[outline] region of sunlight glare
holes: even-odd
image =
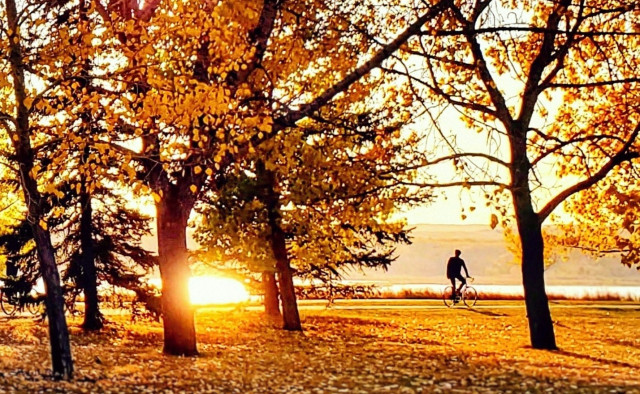
[[[236,280],[230,278],[209,276],[194,276],[189,279],[189,289],[190,303],[193,305],[201,305],[232,304],[242,303],[249,301],[250,296],[242,283]],[[158,289],[162,289],[162,280],[159,278],[149,278],[147,282]]]
[[[224,304],[241,303],[249,300],[249,294],[241,282],[233,279],[220,277],[203,276],[191,277],[189,283],[190,300],[192,305]]]

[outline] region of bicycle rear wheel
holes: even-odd
[[[477,292],[475,288],[468,286],[467,286],[463,294],[464,294],[463,299],[465,305],[470,308],[474,306],[476,304],[477,300]]]
[[[453,307],[455,304],[453,296],[453,287],[451,286],[447,286],[443,291],[442,297],[443,299],[444,304],[448,307]]]
[[[0,308],[5,314],[9,316],[13,316],[16,312],[18,308],[15,298],[4,291],[0,291]]]

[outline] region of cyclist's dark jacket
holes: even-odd
[[[452,257],[448,260],[447,267],[447,278],[454,278],[461,277],[461,270],[463,267],[468,277],[468,272],[464,260],[458,257]]]

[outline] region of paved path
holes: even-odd
[[[441,300],[427,300],[383,299],[381,300],[375,299],[369,300],[337,300],[331,305],[329,309],[342,310],[410,310],[433,309],[447,309]],[[640,310],[640,303],[615,302],[553,301],[549,303],[552,309],[557,308],[574,308],[585,309],[589,308],[608,309],[625,309]],[[473,309],[525,309],[524,301],[510,301],[480,300]],[[327,309],[327,302],[323,300],[301,300],[298,307],[302,310],[320,310]],[[251,306],[247,309],[260,309],[262,306]],[[464,306],[459,306],[455,308],[464,308]]]
[[[347,300],[338,299],[327,309],[327,300],[299,300],[298,305],[300,310],[419,310],[443,310],[447,308],[441,300],[389,299]],[[567,309],[593,309],[630,310],[640,311],[640,303],[627,302],[579,301],[550,301],[551,310],[558,308]],[[514,301],[480,300],[473,309],[490,313],[491,310],[500,309],[525,309],[524,301]],[[129,309],[103,309],[102,312],[106,315],[126,315],[130,313]],[[223,306],[211,306],[200,306],[198,309],[239,310],[238,306],[227,305]],[[263,306],[255,302],[243,309],[255,311],[263,310]],[[25,312],[16,314],[15,318],[35,318],[30,314]],[[460,305],[455,309],[466,309],[465,305]],[[12,318],[0,313],[0,318]]]

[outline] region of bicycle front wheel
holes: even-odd
[[[44,301],[33,301],[35,302],[30,302],[26,304],[26,308],[29,313],[34,316],[41,315],[44,313]]]
[[[14,298],[4,291],[1,291],[0,298],[0,308],[5,314],[9,316],[13,316],[16,312],[18,307],[16,300]]]
[[[467,286],[467,287],[464,292],[464,295],[463,300],[465,305],[470,308],[474,306],[476,304],[477,300],[477,292],[475,288]]]
[[[453,287],[451,286],[447,286],[444,290],[442,296],[444,304],[449,308],[454,306],[455,305],[453,295]]]

